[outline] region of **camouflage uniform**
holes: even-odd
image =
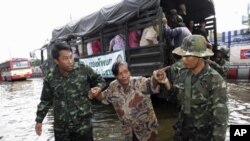
[[[225,59],[220,59],[222,60],[218,60],[212,61],[213,62],[209,65],[214,69],[225,79],[227,78],[227,74],[229,67],[230,64],[228,63],[230,62]]]
[[[105,80],[97,74],[89,67],[85,65],[76,63],[72,71],[70,71],[67,77],[63,76],[59,71],[57,66],[49,71],[46,76],[44,80],[41,98],[40,97],[41,101],[38,106],[37,113],[36,122],[42,123],[43,120],[47,113],[49,108],[53,107],[54,121],[54,127],[55,133],[62,133],[57,137],[67,140],[67,133],[70,132],[76,133],[79,135],[89,134],[90,130],[92,135],[92,127],[90,122],[92,115],[91,104],[87,96],[89,89],[94,86],[98,86],[103,89],[105,86]]]
[[[179,112],[176,124],[174,125],[175,133],[174,140],[177,141],[224,141],[227,127],[228,115],[226,84],[225,80],[220,76],[220,74],[213,69],[207,64],[206,64],[199,74],[194,76],[191,70],[185,68],[177,70],[174,74],[179,76],[177,77],[173,77],[177,80],[174,80],[172,86],[171,91],[176,94],[178,102],[178,106]],[[203,57],[212,56],[213,54],[211,50],[206,49],[204,36],[196,35],[192,35],[185,38],[181,47],[175,49],[175,50],[172,52],[182,56],[192,56]]]
[[[230,65],[228,60],[226,59],[228,57],[227,54],[228,51],[224,48],[226,47],[221,47],[216,51],[220,51],[223,55],[224,53],[224,56],[225,58],[222,58],[218,60],[219,59],[214,59],[210,65],[213,69],[215,69],[220,75],[221,73],[221,76],[225,79],[226,79],[228,70]]]
[[[166,70],[167,76],[172,84],[174,84],[176,79],[180,76],[179,75],[180,70],[185,69],[185,65],[184,67],[183,62],[181,59],[179,60],[170,66],[171,67]],[[177,102],[176,96],[174,95],[173,94],[171,91],[167,91],[163,88],[161,87],[160,91],[162,92],[162,96],[160,96],[164,98],[169,102],[170,102],[174,104],[178,103]]]
[[[178,60],[178,61],[171,65],[170,68],[169,70],[168,68],[168,78],[170,78],[170,80],[175,81],[179,76],[179,72],[183,69],[185,69],[185,65],[184,67],[183,62],[182,60]],[[174,83],[173,81],[172,83]]]

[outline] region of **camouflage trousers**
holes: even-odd
[[[89,126],[79,125],[74,125],[58,124],[54,124],[54,127],[55,141],[93,141],[93,131],[92,127],[88,125]]]
[[[176,126],[175,124],[174,129],[175,130],[174,139],[172,140],[177,141],[212,141],[213,139],[212,134],[212,130],[211,128],[207,128],[205,127],[201,129],[198,129],[194,127],[190,128],[192,127],[182,126]]]

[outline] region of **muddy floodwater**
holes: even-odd
[[[39,102],[42,86],[43,81],[42,78],[35,78],[24,81],[6,82],[0,81],[0,141],[54,141],[52,124],[53,122],[53,118],[50,113],[46,117],[43,124],[43,131],[41,136],[39,138],[35,133],[34,129],[35,123],[35,116],[37,105]],[[94,116],[92,121],[94,126],[94,141],[123,141],[123,135],[121,131],[120,124],[114,111],[112,107],[103,105],[96,101],[94,101],[93,104]],[[246,81],[233,81],[228,83],[229,109],[230,111],[229,124],[245,124],[250,125],[250,82]],[[169,104],[163,100],[154,100],[154,106],[158,120],[160,125],[159,130],[159,141],[168,141],[172,140],[173,132],[172,126],[175,122],[175,119],[177,114],[174,105]],[[229,141],[229,134],[227,131],[227,136],[226,140]]]

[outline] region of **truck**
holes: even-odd
[[[194,21],[195,28],[199,28],[199,21],[205,21],[206,25],[206,30],[211,34],[213,34],[213,46],[217,47],[217,41],[216,20],[214,4],[212,0],[194,0],[190,1],[172,0],[123,0],[123,1],[115,5],[103,8],[95,12],[76,21],[72,21],[58,28],[55,28],[52,32],[52,39],[40,49],[41,53],[42,67],[44,71],[53,66],[53,60],[50,53],[53,46],[57,41],[64,41],[70,44],[74,54],[76,61],[83,62],[90,66],[104,77],[108,82],[114,79],[114,77],[111,72],[111,67],[118,57],[119,56],[128,63],[132,76],[150,76],[154,70],[170,65],[176,61],[172,53],[173,47],[164,32],[164,27],[162,21],[163,16],[169,17],[171,9],[175,9],[178,11],[180,4],[185,5],[185,13],[183,16],[183,20],[187,25],[190,20]],[[130,48],[128,44],[128,35],[130,31],[136,30],[141,31],[145,28],[152,25],[159,25],[158,44],[134,48]],[[126,45],[125,49],[119,51],[109,52],[107,48],[108,44],[107,40],[120,33],[126,34]],[[95,40],[99,40],[101,45],[100,52],[96,54],[87,55],[87,44]]]

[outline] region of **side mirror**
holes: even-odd
[[[30,58],[33,58],[34,56],[32,52],[30,52]]]

